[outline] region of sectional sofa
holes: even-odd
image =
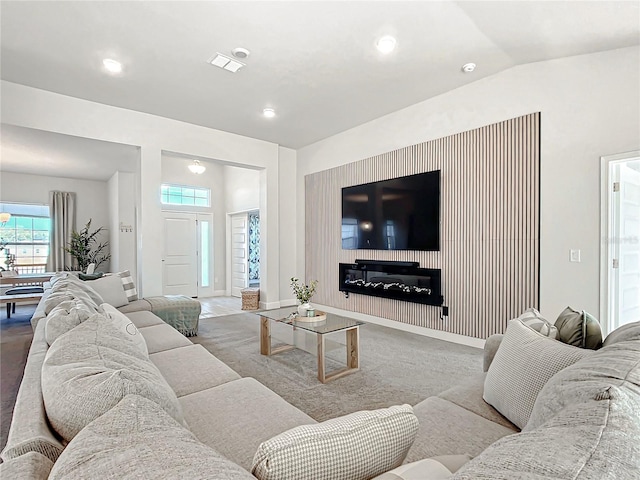
[[[396,480],[404,478],[506,478],[628,479],[639,478],[640,458],[640,322],[622,328],[608,336],[600,350],[589,351],[551,339],[517,319],[511,321],[505,335],[488,339],[485,349],[485,370],[467,383],[426,399],[413,407],[405,405],[369,412],[362,412],[319,423],[252,378],[243,378],[201,346],[197,345],[149,311],[121,313],[73,280],[56,288],[47,289],[34,316],[34,336],[15,407],[7,445],[2,453],[1,478],[138,478],[267,479]],[[498,396],[498,410],[485,401],[488,392]],[[75,298],[58,302],[55,297],[62,292]],[[513,372],[501,370],[512,364]]]

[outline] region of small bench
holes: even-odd
[[[42,287],[16,287],[5,292],[5,294],[0,296],[0,304],[7,304],[7,318],[10,318],[11,313],[15,313],[15,306],[19,303],[31,303],[35,301],[39,301],[42,297],[44,291]]]

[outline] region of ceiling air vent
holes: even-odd
[[[231,72],[236,73],[241,67],[245,66],[245,64],[236,60],[226,56],[219,53],[217,53],[207,61],[210,64]]]

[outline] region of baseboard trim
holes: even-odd
[[[422,327],[407,324],[383,318],[361,313],[339,309],[333,307],[316,304],[314,302],[314,306],[321,310],[339,315],[346,316],[358,320],[400,330],[441,340],[482,349],[484,348],[485,340],[473,337]]]
[[[281,303],[280,301],[272,302],[264,302],[260,301],[259,303],[260,309],[268,310],[271,309],[276,309],[281,307]]]

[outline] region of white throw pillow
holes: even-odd
[[[144,338],[132,321],[124,314],[108,303],[103,303],[100,307],[101,312],[112,321],[114,325],[123,333],[123,337],[125,338],[134,345],[148,358],[148,350],[146,342]]]
[[[550,378],[561,370],[593,353],[593,351],[570,346],[545,336],[525,325],[519,319],[509,320],[506,332],[485,378],[483,399],[521,429],[527,424],[538,394]]]
[[[129,302],[126,293],[125,293],[121,279],[117,276],[105,276],[98,279],[84,282],[91,287],[102,297],[103,301],[117,308],[128,304]]]
[[[400,465],[404,459],[416,436],[418,427],[418,421],[411,406],[403,405],[378,410],[358,412],[316,424],[296,427],[274,437],[260,445],[253,459],[252,474],[261,480],[295,480],[303,478],[310,478],[310,471],[314,480],[367,480]]]

